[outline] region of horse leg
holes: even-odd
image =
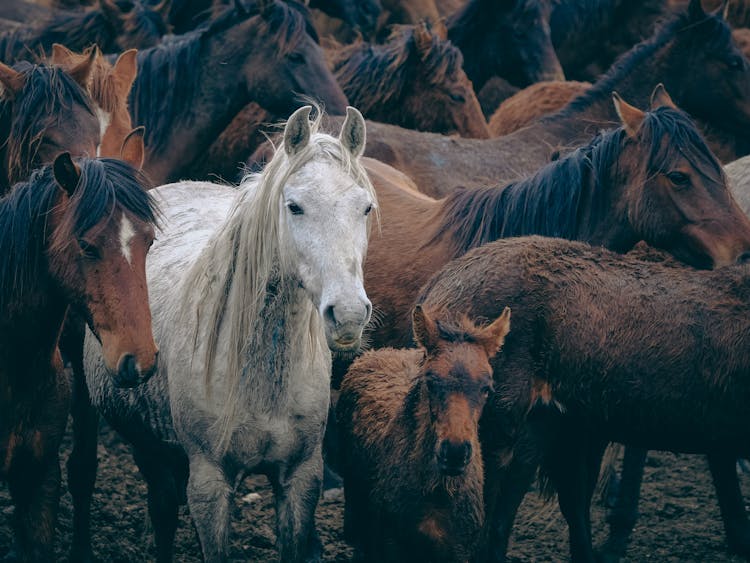
[[[609,560],[618,560],[624,556],[629,539],[638,517],[638,506],[647,450],[629,446],[625,448],[622,473],[615,505],[608,516],[608,520],[610,527],[610,534],[602,550],[603,555]]]
[[[708,461],[717,495],[728,544],[731,551],[746,557],[750,556],[750,528],[745,510],[744,501],[739,486],[736,470],[736,458],[726,454],[708,454]]]
[[[148,502],[149,514],[154,530],[157,553],[156,559],[157,563],[168,563],[172,561],[174,540],[178,522],[178,512],[180,493],[177,488],[179,485],[169,459],[167,456],[158,455],[140,448],[134,448],[134,455],[135,461],[148,484]]]
[[[87,562],[93,560],[91,537],[91,503],[97,472],[98,413],[91,404],[82,364],[74,358],[70,358],[73,369],[73,389],[72,406],[73,430],[73,448],[67,463],[68,483],[73,502],[73,536],[70,555],[71,562]]]
[[[58,455],[56,450],[42,459],[37,459],[29,452],[19,452],[8,474],[9,489],[15,506],[13,521],[16,556],[21,561],[45,563],[54,560],[53,547],[57,514],[59,503],[61,474]]]
[[[595,457],[588,441],[588,437],[572,430],[567,434],[578,438],[571,440],[560,440],[548,445],[545,468],[557,492],[560,509],[568,524],[571,558],[572,562],[581,562],[594,563],[595,559],[591,538],[590,519],[590,500],[592,485],[596,483],[596,477],[591,475],[591,458]],[[598,475],[598,466],[594,472]]]
[[[194,454],[189,463],[189,475],[187,487],[187,501],[199,538],[205,561],[210,563],[228,560],[228,541],[230,510],[230,503],[232,496],[234,479],[230,479],[221,466],[213,460],[198,454]]]
[[[277,540],[281,562],[320,561],[322,554],[322,546],[315,527],[314,515],[321,492],[323,468],[321,445],[319,445],[309,457],[293,467],[280,467],[271,476],[271,482],[274,488],[277,525]]]

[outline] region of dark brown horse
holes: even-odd
[[[707,268],[732,263],[750,251],[750,222],[731,197],[719,164],[687,116],[673,107],[664,90],[656,89],[654,110],[646,114],[621,101],[617,102],[624,126],[597,136],[590,144],[542,168],[537,174],[507,186],[455,191],[447,198],[437,201],[402,187],[369,164],[368,169],[378,193],[382,227],[371,235],[365,267],[365,287],[379,321],[370,335],[375,346],[406,346],[410,337],[408,311],[422,285],[441,265],[475,247],[503,237],[536,234],[583,240],[625,253],[642,238],[697,267]]]
[[[53,546],[60,480],[58,450],[69,412],[70,387],[57,344],[62,325],[69,305],[85,317],[106,350],[106,363],[114,378],[131,378],[135,371],[145,378],[156,369],[157,350],[153,340],[145,274],[145,257],[154,236],[155,211],[142,178],[128,162],[105,159],[72,161],[68,153],[61,154],[52,164],[36,172],[28,182],[16,185],[0,204],[0,301],[2,307],[0,366],[0,476],[8,482],[16,510],[12,519],[16,538],[13,556],[22,561],[44,562],[53,560]],[[142,137],[135,136],[123,148],[123,157],[137,166],[143,155]]]
[[[153,46],[170,31],[165,19],[170,0],[164,0],[160,5],[152,5],[146,1],[132,0],[127,1],[128,10],[124,9],[115,0],[101,0],[96,5],[84,10],[75,10],[56,12],[50,11],[46,21],[35,21],[33,27],[25,27],[0,35],[0,58],[6,62],[33,57],[41,52],[50,54],[53,43],[60,43],[71,49],[79,51],[97,44],[104,53],[117,52],[132,48],[145,48]]]
[[[275,115],[288,115],[301,104],[301,95],[317,98],[331,114],[343,114],[347,103],[345,96],[326,66],[316,35],[304,6],[287,4],[278,0],[258,0],[251,12],[240,6],[229,10],[206,26],[182,36],[163,41],[159,46],[138,52],[138,73],[132,93],[130,107],[134,123],[146,126],[148,149],[145,168],[151,178],[158,183],[181,177],[182,171],[198,157],[248,103],[254,101]]]
[[[560,506],[569,526],[573,561],[594,561],[590,531],[589,506],[604,446],[611,440],[646,448],[708,454],[730,548],[748,557],[750,530],[737,484],[734,458],[749,455],[747,424],[748,371],[750,367],[750,277],[746,266],[734,266],[715,271],[697,271],[680,267],[672,261],[646,261],[567,241],[536,238],[521,238],[489,244],[451,263],[429,282],[420,301],[427,307],[445,307],[468,311],[472,316],[494,316],[506,305],[514,307],[513,329],[494,368],[496,393],[481,418],[488,511],[494,495],[526,494],[527,480],[500,488],[499,477],[519,472],[518,466],[528,463],[529,448],[537,451],[558,494]],[[506,468],[496,463],[513,448],[513,458]]]
[[[0,148],[0,193],[6,193],[12,184],[28,178],[32,170],[51,161],[64,150],[78,156],[96,156],[101,140],[101,129],[94,104],[85,89],[93,69],[93,55],[66,72],[59,68],[43,64],[34,65],[26,62],[17,63],[13,68],[0,64],[0,83],[2,90],[0,101],[0,138],[5,139]]]
[[[462,67],[463,59],[459,50],[433,30],[429,24],[424,23],[414,26],[397,26],[392,32],[386,43],[381,45],[358,42],[342,48],[333,55],[332,68],[350,103],[357,107],[367,118],[412,129],[442,133],[457,133],[465,137],[488,138],[487,124],[471,84]]]
[[[343,451],[341,468],[345,486],[345,531],[347,538],[365,561],[401,561],[462,562],[472,558],[479,542],[483,525],[483,471],[478,422],[491,388],[492,372],[489,362],[499,350],[510,327],[510,310],[506,309],[492,324],[481,329],[466,318],[451,321],[444,312],[436,314],[419,306],[413,312],[414,337],[419,349],[384,349],[366,353],[354,363],[343,382],[337,409]]]
[[[723,162],[732,160],[750,151],[750,140],[747,135],[750,118],[750,65],[733,44],[729,27],[719,14],[705,14],[698,0],[692,0],[690,10],[676,16],[661,27],[652,38],[631,50],[584,96],[577,99],[562,111],[511,135],[489,140],[449,139],[439,135],[410,131],[386,124],[368,123],[368,144],[367,155],[392,165],[410,176],[423,191],[435,196],[447,195],[457,186],[478,186],[513,180],[534,172],[557,153],[585,144],[598,130],[617,124],[617,117],[610,101],[611,91],[617,91],[640,107],[646,107],[653,87],[662,81],[677,104],[705,127],[711,127],[712,139],[710,146]]]
[[[462,51],[464,58],[464,69],[478,92],[491,77],[498,76],[506,79],[511,83],[522,87],[541,80],[564,80],[564,75],[551,41],[549,24],[550,6],[548,0],[471,0],[447,20],[448,38]]]

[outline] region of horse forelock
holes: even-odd
[[[71,112],[74,105],[81,106],[93,116],[97,115],[89,95],[66,73],[62,69],[41,64],[33,64],[22,62],[14,67],[24,75],[25,81],[22,91],[12,102],[4,102],[7,108],[11,108],[15,116],[11,124],[7,141],[8,164],[9,176],[12,182],[24,176],[34,168],[33,163],[39,142],[48,128],[58,125],[64,120],[64,115]],[[9,117],[7,110],[4,114]]]
[[[209,393],[222,325],[227,329],[229,351],[226,358],[230,389],[227,408],[219,421],[217,447],[224,450],[228,447],[236,411],[239,389],[252,332],[262,324],[270,288],[296,287],[293,270],[293,254],[286,249],[280,208],[284,187],[290,178],[311,162],[326,158],[350,176],[376,200],[374,189],[363,166],[341,144],[337,138],[318,132],[323,113],[318,110],[316,118],[311,122],[311,134],[309,144],[292,156],[287,155],[283,147],[279,147],[262,172],[247,175],[242,180],[236,202],[226,222],[217,232],[215,240],[222,240],[224,244],[202,254],[190,270],[184,286],[192,291],[197,287],[204,287],[203,295],[210,296],[196,304],[199,321],[209,327],[204,352],[204,383]],[[308,347],[299,353],[311,355],[327,347],[321,321],[316,312],[310,316]],[[190,321],[200,331],[194,316]],[[275,305],[287,305],[274,300]],[[321,179],[320,185],[325,186],[325,179]]]

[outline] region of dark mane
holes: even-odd
[[[426,77],[431,85],[444,84],[460,70],[464,62],[460,50],[449,41],[441,39],[430,30],[431,44],[426,56],[420,53],[415,40],[415,26],[395,26],[385,44],[371,44],[360,41],[340,50],[334,63],[333,72],[348,98],[366,115],[375,106],[381,106],[388,103],[396,104],[400,102],[404,91],[417,75]]]
[[[582,213],[587,209],[595,216],[600,216],[609,204],[613,181],[618,176],[617,163],[624,145],[625,130],[620,128],[599,134],[591,143],[544,167],[532,176],[500,188],[458,189],[445,199],[442,207],[441,222],[429,244],[447,234],[452,237],[455,255],[460,255],[471,249],[500,238],[535,234],[544,236],[580,240],[587,225],[582,225]],[[677,153],[683,155],[708,179],[712,180],[717,189],[725,189],[722,184],[723,174],[721,167],[686,114],[679,110],[663,107],[647,113],[639,133],[639,143],[647,147],[649,171],[659,170],[667,163],[674,161]]]
[[[251,18],[256,18],[257,29],[247,32],[262,36],[268,36],[268,41],[273,42],[282,53],[290,52],[297,44],[302,34],[306,34],[309,26],[301,9],[288,7],[285,2],[276,2],[262,18],[256,13],[239,13],[233,8],[228,9],[212,20],[192,31],[179,36],[166,36],[159,45],[138,52],[138,74],[130,94],[130,106],[135,122],[146,126],[146,144],[152,152],[157,154],[163,150],[171,128],[180,121],[189,127],[192,119],[191,107],[201,78],[199,59],[203,41]]]
[[[61,224],[53,233],[48,233],[47,221],[61,194],[50,164],[36,171],[27,182],[16,184],[9,194],[0,200],[0,259],[0,310],[7,311],[9,304],[17,301],[38,281],[43,269],[46,242],[59,249],[73,243],[95,225],[118,210],[126,211],[144,221],[155,225],[158,211],[147,189],[149,185],[143,175],[122,161],[111,159],[79,159],[75,161],[81,171],[81,178]]]
[[[35,37],[31,39],[34,45],[41,45],[44,50],[48,51],[54,43],[60,43],[72,50],[82,50],[90,45],[97,44],[103,52],[112,52],[117,50],[116,39],[117,31],[110,21],[100,9],[91,9],[84,12],[70,12],[57,15],[42,27]]]
[[[669,43],[681,32],[690,26],[697,27],[706,27],[702,30],[706,40],[702,48],[709,50],[712,44],[726,44],[730,39],[731,31],[727,24],[719,16],[710,15],[700,22],[692,22],[687,13],[681,13],[665,21],[651,37],[638,44],[618,58],[606,73],[588,90],[583,94],[576,98],[563,109],[542,121],[568,116],[579,112],[602,100],[609,100],[618,83],[627,75],[653,57],[655,53]],[[640,103],[644,101],[638,100],[633,100]]]
[[[75,105],[79,105],[87,109],[93,116],[95,112],[90,99],[86,92],[67,74],[59,68],[40,64],[33,64],[22,61],[14,66],[15,70],[22,72],[25,78],[24,88],[14,100],[0,99],[0,134],[7,139],[4,147],[8,155],[8,176],[11,182],[25,176],[33,169],[37,149],[46,129],[54,125]],[[12,112],[15,116],[11,124]]]

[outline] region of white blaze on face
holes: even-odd
[[[135,234],[135,231],[130,220],[123,214],[121,221],[120,232],[120,240],[121,252],[129,264],[131,264],[132,256],[130,244]]]
[[[101,156],[100,155],[100,148],[101,142],[111,122],[111,113],[104,111],[100,106],[96,106],[95,110],[97,119],[99,123],[100,129],[100,143],[97,147],[97,157]]]

